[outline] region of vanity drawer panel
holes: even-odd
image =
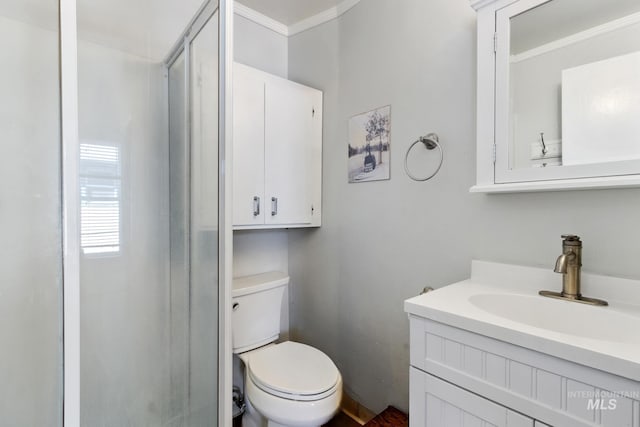
[[[623,427],[633,427],[638,425],[638,416],[637,407],[640,403],[627,398],[626,397],[613,394],[608,394],[600,399],[601,410],[600,412],[602,425],[607,425]],[[635,425],[634,422],[634,410],[635,412]]]
[[[481,351],[472,347],[464,346],[463,355],[463,362],[464,366],[463,370],[475,376],[482,376],[484,368],[484,353]]]
[[[561,409],[563,402],[563,394],[562,377],[558,375],[542,370],[536,370],[536,377],[535,381],[536,385],[536,397],[539,401],[556,409]]]
[[[508,381],[508,389],[516,393],[526,397],[531,397],[533,390],[533,379],[534,369],[530,366],[511,360],[509,362]]]
[[[500,387],[507,388],[507,360],[503,357],[491,353],[485,352],[484,354],[484,379],[490,383]]]
[[[596,422],[596,412],[593,407],[590,410],[589,401],[596,395],[596,388],[592,386],[574,380],[568,379],[564,382],[566,383],[566,411],[578,417],[592,422]]]
[[[555,427],[591,427],[595,426],[614,427],[640,427],[640,417],[638,411],[640,403],[640,383],[504,342],[422,318],[411,316],[411,365],[522,413],[536,414],[535,418]],[[598,403],[598,397],[609,390],[625,394],[616,398],[615,409],[611,409],[608,401]]]
[[[445,352],[444,357],[444,363],[456,369],[463,369],[464,364],[463,361],[463,357],[465,346],[457,342],[450,340],[444,340],[444,348]]]
[[[444,361],[444,344],[445,340],[441,337],[433,334],[426,334],[425,338],[426,344],[426,357],[432,360],[440,361]]]
[[[534,427],[534,420],[522,415],[440,379],[411,367],[410,372],[411,401],[410,414],[410,427]]]

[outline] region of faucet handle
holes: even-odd
[[[568,234],[564,234],[566,235],[561,235],[561,238],[567,241],[580,241],[580,237],[576,235]]]

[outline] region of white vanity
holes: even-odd
[[[534,426],[573,427],[640,427],[640,282],[585,273],[582,277],[583,293],[608,300],[610,306],[600,307],[541,297],[538,290],[561,288],[561,277],[551,270],[478,261],[473,261],[471,278],[407,300],[404,307],[410,319],[410,427],[454,427],[483,426],[514,427]]]
[[[561,296],[580,297],[579,237],[566,235],[567,240],[555,269],[565,274],[565,280],[553,270],[473,261],[471,278],[407,300],[404,305],[410,320],[410,427],[596,427],[640,427],[640,281],[582,274],[582,294],[609,302],[609,306],[590,306],[580,302],[545,298],[538,291],[562,291]],[[470,191],[492,193],[640,187],[640,0],[470,0],[478,15],[477,181]],[[563,261],[573,256],[575,270],[570,281]],[[571,282],[579,292],[569,292]]]

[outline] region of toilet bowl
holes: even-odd
[[[233,350],[244,363],[244,394],[247,406],[243,422],[243,427],[318,427],[330,420],[339,409],[342,396],[342,378],[338,369],[329,357],[321,351],[308,345],[291,341],[273,344],[279,337],[282,301],[289,278],[284,273],[272,272],[233,280]]]
[[[331,359],[319,350],[304,344],[289,341],[268,346],[240,355],[245,364],[245,396],[251,404],[252,408],[269,421],[268,426],[312,427],[320,426],[330,420],[338,410],[342,396],[342,378]]]

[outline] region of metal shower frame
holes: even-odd
[[[77,27],[76,0],[59,0],[59,60],[61,135],[62,146],[61,163],[63,278],[62,302],[63,312],[62,324],[63,380],[63,417],[62,422],[64,427],[80,427],[80,360],[80,304],[80,242],[79,151]],[[226,326],[231,323],[232,215],[231,190],[232,114],[233,18],[233,0],[207,0],[168,57],[165,66],[180,54],[191,33],[195,36],[213,14],[219,9],[219,97],[219,123],[218,138],[219,154],[218,228],[219,232],[218,311],[218,426],[227,426],[232,424],[232,373],[231,332]]]

